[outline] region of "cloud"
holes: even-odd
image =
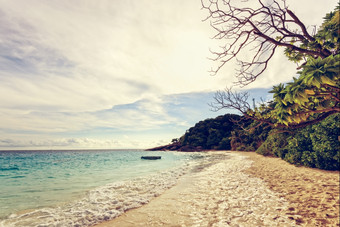
[[[208,22],[202,22],[207,12],[201,11],[200,2],[195,0],[186,1],[178,0],[167,1],[149,0],[128,1],[124,0],[74,1],[58,0],[24,0],[8,1],[0,0],[0,146],[36,147],[97,147],[128,147],[134,145],[141,147],[169,140],[182,134],[197,121],[222,114],[210,112],[207,103],[211,102],[214,91],[225,87],[235,81],[234,64],[227,65],[216,77],[210,77],[208,71],[214,63],[206,58],[211,56],[209,48],[217,47],[219,43],[211,39],[214,32]],[[266,73],[248,88],[267,88],[275,84],[288,81],[296,71],[295,66],[287,62],[284,57],[276,55]],[[334,8],[336,1],[330,0],[320,5],[314,15],[307,13],[312,7],[307,0],[301,1],[288,1],[298,11],[302,13],[305,21],[319,23],[326,12]],[[319,18],[318,22],[313,18]]]
[[[61,139],[49,139],[43,140],[39,139],[29,140],[9,140],[11,139],[4,140],[0,140],[0,148],[11,149],[23,149],[21,148],[30,149],[70,149],[74,148],[83,149],[93,149],[113,147],[118,148],[131,148],[136,147],[132,145],[137,145],[137,143],[132,141],[123,143],[122,141],[114,140],[103,140],[84,138],[63,138]]]
[[[12,18],[4,11],[0,10],[0,41],[0,70],[8,74],[22,76],[26,74],[38,74],[42,72],[63,74],[63,70],[72,67],[72,63],[64,56],[53,48],[43,44],[39,37],[38,31],[22,18]],[[0,76],[6,76],[3,72]]]
[[[208,50],[207,40],[210,38],[199,28],[209,28],[200,21],[199,4],[185,3],[176,1],[151,4],[149,1],[114,1],[100,1],[100,4],[81,1],[72,4],[68,1],[34,1],[29,3],[25,1],[1,2],[3,8],[2,21],[1,43],[2,57],[0,63],[0,76],[2,83],[6,85],[3,93],[11,93],[9,103],[22,107],[22,103],[41,102],[41,106],[47,104],[39,97],[43,97],[59,109],[69,110],[73,107],[77,111],[93,110],[120,104],[128,103],[138,100],[141,95],[145,96],[196,91],[213,88],[206,87],[207,81],[214,83],[207,75],[208,61],[206,57]]]
[[[132,103],[113,106],[112,108],[95,111],[79,112],[68,112],[36,111],[11,114],[0,116],[0,119],[6,119],[6,121],[1,121],[0,138],[2,147],[13,148],[34,147],[54,149],[81,148],[144,148],[151,147],[170,142],[172,138],[177,138],[184,134],[187,129],[199,121],[208,118],[212,118],[230,112],[229,110],[225,110],[218,112],[212,112],[208,104],[213,101],[213,92],[203,92],[201,93],[187,93],[145,98]],[[259,101],[261,97],[265,98],[267,90],[261,89],[255,89],[248,92]]]

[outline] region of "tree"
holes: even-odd
[[[281,84],[272,88],[273,100],[268,103],[264,103],[257,107],[252,109],[248,103],[248,93],[234,93],[230,88],[216,93],[214,106],[216,110],[223,108],[231,108],[239,110],[245,117],[257,120],[262,123],[267,123],[279,127],[297,128],[318,122],[333,114],[340,112],[339,64],[340,60],[339,47],[340,28],[339,23],[339,4],[334,11],[326,15],[323,25],[317,30],[310,33],[302,22],[291,10],[287,8],[285,0],[280,1],[272,0],[264,2],[260,0],[252,1],[243,1],[243,7],[238,0],[236,6],[232,0],[202,0],[202,7],[208,10],[209,14],[206,20],[211,20],[211,25],[218,32],[214,38],[226,40],[226,45],[219,51],[213,51],[214,60],[220,62],[219,66],[211,72],[216,73],[229,61],[236,59],[240,65],[237,76],[239,85],[245,86],[252,82],[266,70],[269,62],[279,47],[285,47],[284,53],[290,61],[298,63],[299,77],[286,85]],[[249,51],[249,47],[253,47],[249,59],[239,59],[247,56],[241,53],[245,50]],[[247,6],[252,2],[258,4],[251,8]]]

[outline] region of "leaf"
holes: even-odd
[[[292,111],[290,107],[288,110],[287,108],[287,112],[291,115],[292,115]]]
[[[316,79],[314,77],[311,81],[311,83],[312,85],[317,87],[318,88],[322,87],[321,86],[320,82]]]
[[[294,122],[293,121],[292,117],[288,116],[290,117],[287,117],[288,122],[290,123]]]
[[[305,94],[310,95],[315,95],[315,92],[312,90],[306,89],[304,92]]]
[[[330,72],[339,73],[340,71],[338,68],[328,68],[327,71]]]
[[[295,122],[299,124],[301,121],[301,119],[297,114],[294,119]]]
[[[322,76],[321,79],[322,83],[324,83],[332,86],[336,86],[336,83],[334,81],[327,77],[326,76]]]

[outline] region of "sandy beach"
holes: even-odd
[[[128,211],[114,220],[102,223],[95,226],[100,227],[117,226],[121,227],[130,226],[339,226],[339,172],[318,170],[291,165],[277,158],[264,157],[255,153],[227,152],[210,152],[218,157],[218,161],[201,167],[182,177],[176,185],[142,207]]]
[[[305,226],[339,226],[339,171],[327,171],[302,167],[297,167],[286,162],[278,158],[264,157],[254,153],[240,153],[241,155],[245,155],[254,161],[252,167],[244,171],[252,176],[253,176],[263,179],[270,189],[280,194],[289,202],[288,215],[297,216],[296,223]]]

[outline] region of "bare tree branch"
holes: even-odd
[[[210,71],[212,75],[217,74],[224,65],[233,59],[237,61],[240,66],[237,77],[239,85],[245,86],[254,81],[267,69],[269,61],[272,59],[278,47],[283,47],[304,54],[311,56],[325,58],[332,53],[328,50],[323,48],[320,44],[316,43],[312,35],[310,35],[306,27],[296,15],[292,11],[287,8],[285,0],[280,1],[276,0],[270,0],[265,3],[260,0],[246,0],[241,2],[232,0],[201,0],[202,8],[208,11],[208,15],[204,21],[210,21],[211,26],[215,29],[217,33],[213,38],[215,39],[226,40],[227,45],[223,47],[218,51],[212,51],[213,57],[211,59],[218,62],[218,67]],[[241,52],[248,47],[254,47],[253,51],[248,51],[247,54],[250,60],[246,59],[245,54]],[[313,49],[305,47],[301,44],[310,43],[314,43]],[[257,3],[257,7],[250,8],[247,3]]]
[[[311,118],[300,123],[293,123],[289,125],[281,124],[282,123],[273,122],[271,118],[258,117],[251,114],[251,107],[248,101],[249,96],[249,92],[238,92],[232,91],[232,88],[227,88],[223,91],[216,92],[214,98],[215,102],[211,103],[210,105],[213,111],[217,111],[221,109],[234,109],[240,112],[245,118],[257,121],[261,124],[267,124],[272,126],[276,128],[287,129],[296,129],[305,127],[319,122],[323,120],[329,116],[340,112],[340,109],[335,105],[334,107],[321,110],[311,110],[302,112],[301,114],[306,114],[308,117],[317,114],[317,117]]]

